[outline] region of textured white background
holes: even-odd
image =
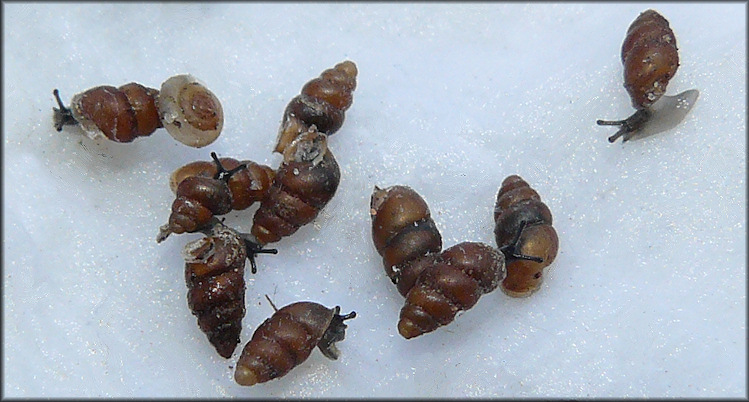
[[[3,4],[4,41],[3,390],[5,396],[199,396],[378,397],[401,396],[583,397],[590,396],[746,396],[746,6],[742,4],[229,4],[12,4]],[[337,194],[315,222],[276,244],[278,256],[259,256],[260,272],[249,278],[241,344],[230,360],[218,357],[186,306],[181,247],[199,234],[173,236],[160,245],[154,241],[159,226],[166,222],[173,197],[166,182],[172,170],[192,160],[209,160],[209,151],[277,166],[280,156],[271,153],[283,109],[304,83],[345,58],[356,62],[360,73],[353,103],[342,129],[329,140],[343,173]],[[493,242],[492,207],[499,184],[509,174],[520,174],[536,188],[552,211],[562,246],[541,290],[529,299],[511,299],[499,291],[487,295],[449,326],[407,342],[395,332],[402,298],[385,276],[370,237],[369,199],[373,186],[410,185],[428,201],[446,247],[462,241]],[[224,134],[207,149],[191,149],[176,142],[163,130],[129,144],[89,140],[72,128],[59,133],[52,128],[53,87],[68,101],[74,93],[102,84],[119,85],[133,81],[156,87],[175,73],[193,73],[220,97],[226,113]],[[613,128],[595,126],[596,118],[619,119],[633,113],[623,85],[619,50],[627,27],[642,10],[653,7],[667,17],[677,37],[682,63],[667,93],[698,87],[702,97],[679,128],[637,142],[608,144]],[[356,311],[337,361],[328,361],[318,351],[283,379],[245,389],[235,384],[232,375],[238,352],[256,327],[273,312],[262,295],[268,294],[278,306],[305,299]],[[227,223],[248,231],[254,209],[227,214]]]

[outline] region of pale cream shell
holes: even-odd
[[[178,141],[186,145],[197,148],[203,147],[212,143],[217,139],[221,132],[224,120],[222,106],[218,99],[201,81],[189,74],[182,74],[171,77],[164,82],[161,87],[158,100],[159,113],[163,125],[170,135]],[[202,130],[191,125],[185,117],[185,112],[180,105],[179,98],[181,92],[191,85],[199,85],[209,96],[213,98],[217,107],[216,113],[219,119],[219,123],[215,129],[209,130]]]

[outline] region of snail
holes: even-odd
[[[276,173],[267,196],[263,198],[259,207],[254,216],[251,231],[259,245],[275,242],[296,232],[300,227],[313,221],[322,209],[334,196],[340,180],[340,172],[337,162],[327,146],[327,136],[316,131],[314,126],[295,139],[284,149],[283,160]]]
[[[217,172],[213,177],[197,176],[190,176],[181,181],[177,187],[175,200],[172,205],[172,211],[167,224],[162,226],[157,237],[157,242],[162,242],[172,233],[180,234],[186,232],[191,233],[205,229],[215,215],[222,215],[231,211],[232,205],[232,197],[227,182],[231,176],[241,170],[246,168],[246,165],[241,164],[230,170],[225,170],[214,151],[210,154],[216,164]]]
[[[356,78],[358,71],[355,63],[348,60],[337,64],[333,68],[323,71],[320,76],[311,80],[304,85],[300,94],[293,98],[287,106],[284,112],[284,116],[280,127],[274,152],[283,153],[285,148],[299,135],[307,131],[312,125],[316,126],[317,130],[328,135],[335,133],[343,124],[346,110],[352,105],[353,99],[352,94],[356,86]]]
[[[679,65],[679,59],[675,36],[666,19],[655,10],[647,10],[639,15],[629,27],[622,46],[621,55],[624,71],[624,86],[630,96],[632,105],[637,111],[631,116],[623,120],[611,121],[597,119],[597,125],[608,125],[621,126],[617,132],[607,139],[612,143],[622,136],[624,141],[642,138],[671,129],[676,126],[683,120],[694,105],[699,95],[699,90],[691,89],[672,96],[664,96],[668,83],[675,74]]]
[[[268,196],[275,173],[267,166],[248,161],[240,162],[232,158],[219,158],[212,152],[213,163],[201,161],[190,163],[174,171],[170,177],[170,186],[176,194],[168,224],[161,226],[157,242],[164,241],[172,232],[177,234],[195,232],[204,229],[213,216],[225,214],[232,210],[246,209],[255,202],[263,199]]]
[[[169,182],[171,190],[176,193],[179,184],[188,177],[196,176],[205,177],[214,177],[219,171],[219,165],[225,170],[233,170],[242,164],[246,167],[236,172],[229,177],[227,182],[232,198],[231,210],[242,210],[263,199],[267,194],[276,172],[268,166],[256,163],[250,160],[238,161],[233,158],[222,157],[215,161],[197,161],[189,163],[177,169],[171,174]]]
[[[251,260],[253,274],[257,272],[253,254],[260,253],[277,253],[275,249],[256,250],[252,242],[247,240],[247,234],[241,233],[219,222],[215,222],[211,229],[206,231],[206,236],[188,243],[183,250],[185,262],[185,278],[188,289],[187,298],[189,307],[198,320],[199,327],[208,337],[210,342],[224,359],[230,357],[238,344],[241,330],[241,321],[245,314],[245,289],[244,270],[246,258]]]
[[[419,194],[409,187],[397,185],[382,189],[376,186],[371,197],[370,210],[372,221],[372,235],[375,247],[382,257],[386,274],[406,299],[400,314],[398,329],[401,336],[408,339],[430,332],[453,321],[457,313],[472,308],[481,295],[495,290],[505,276],[504,255],[498,250],[486,244],[473,242],[460,243],[440,252],[442,244],[441,236],[432,219],[427,204]]]
[[[525,297],[538,290],[543,280],[543,270],[553,262],[557,255],[559,243],[557,234],[552,225],[552,216],[550,210],[541,200],[539,195],[527,182],[517,175],[511,175],[504,179],[498,192],[494,210],[495,227],[494,232],[497,245],[505,255],[507,275],[500,285],[505,294],[514,297]]]
[[[344,339],[347,326],[343,321],[357,317],[355,312],[340,316],[340,307],[328,308],[320,304],[308,301],[294,303],[278,309],[270,302],[276,312],[262,323],[254,332],[249,342],[245,345],[237,362],[234,377],[238,384],[248,386],[269,381],[283,376],[307,359],[315,347],[319,348],[323,355],[332,360],[336,360],[340,355],[335,343]]]
[[[188,289],[187,298],[189,307],[198,320],[199,327],[208,337],[210,342],[224,359],[230,357],[239,342],[239,337],[241,330],[241,321],[245,314],[245,290],[244,269],[247,256],[245,247],[237,233],[222,225],[217,225],[211,235],[188,243],[183,250],[185,262],[185,277]]]
[[[159,90],[136,83],[129,83],[119,87],[109,86],[98,86],[74,95],[69,108],[64,106],[57,89],[52,92],[60,108],[53,108],[54,126],[59,133],[65,125],[79,125],[86,135],[93,139],[103,136],[115,142],[132,142],[135,138],[150,135],[158,128],[164,127],[173,138],[186,145],[198,148],[203,147],[215,141],[221,133],[223,122],[223,113],[221,104],[216,96],[201,82],[189,74],[172,76],[164,82]]]

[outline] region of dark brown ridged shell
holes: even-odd
[[[481,295],[494,290],[505,275],[504,255],[498,250],[482,243],[468,242],[460,243],[441,252],[442,238],[431,217],[427,204],[419,194],[407,186],[393,186],[383,190],[376,187],[371,197],[370,212],[372,220],[372,236],[378,253],[382,256],[386,273],[397,286],[400,293],[406,297],[398,325],[399,332],[404,338],[409,339],[434,330],[453,321],[458,312],[469,309],[475,305]]]
[[[507,276],[502,283],[502,288],[505,293],[514,297],[528,296],[539,288],[543,279],[543,269],[552,263],[557,255],[559,242],[557,234],[552,225],[552,216],[548,207],[542,202],[538,193],[529,186],[523,179],[516,175],[511,175],[504,180],[498,192],[494,210],[495,226],[494,233],[498,247],[505,252]],[[516,258],[512,256],[512,252],[522,255],[543,258],[542,262]],[[516,237],[522,229],[517,247],[512,247]]]
[[[241,321],[245,314],[245,289],[244,270],[247,253],[244,242],[234,230],[218,224],[213,230],[211,235],[190,243],[185,248],[185,275],[188,291],[187,295],[188,305],[192,312],[197,317],[199,326],[220,355],[225,358],[230,357],[238,344],[241,330]]]
[[[271,187],[267,195],[262,201],[254,216],[251,231],[261,245],[277,241],[296,232],[300,227],[313,221],[322,209],[333,197],[340,181],[340,170],[334,157],[327,147],[327,136],[313,130],[301,135],[285,149],[283,162],[277,170]]]
[[[244,163],[246,168],[238,171],[229,178],[227,183],[231,194],[232,202],[231,210],[242,210],[247,208],[255,202],[265,198],[272,184],[275,173],[271,167],[248,160],[238,161],[233,158],[218,158],[222,166],[227,170],[231,170]],[[170,186],[175,192],[180,182],[186,178],[194,176],[209,177],[214,177],[218,170],[215,162],[209,161],[196,161],[183,166],[175,170],[170,177]]]
[[[287,106],[285,110],[276,145],[274,152],[283,152],[287,145],[300,134],[306,132],[313,124],[322,133],[330,135],[336,132],[342,126],[345,116],[345,112],[351,105],[353,101],[353,92],[356,87],[356,77],[358,72],[355,64],[350,61],[343,61],[332,68],[326,70],[318,77],[306,83],[301,90],[301,94],[293,98]]]
[[[383,189],[375,188],[371,198],[370,212],[372,220],[372,235],[375,246],[378,252],[383,258],[383,263],[386,274],[397,286],[400,293],[405,296],[413,285],[421,272],[426,268],[434,264],[431,254],[440,252],[442,245],[442,239],[430,214],[428,206],[421,196],[409,187],[397,185]]]
[[[292,369],[307,359],[315,347],[319,347],[328,358],[337,359],[337,351],[334,347],[335,342],[343,339],[346,326],[342,320],[354,317],[353,313],[346,317],[338,316],[339,308],[331,309],[314,302],[298,302],[283,307],[262,323],[255,331],[251,339],[244,347],[236,366],[235,380],[238,384],[248,386],[268,381],[285,375]]]
[[[172,205],[172,211],[170,215],[168,225],[162,228],[162,233],[173,233],[178,234],[187,232],[191,233],[204,229],[214,215],[222,215],[231,211],[231,194],[225,181],[208,177],[193,176],[185,179],[178,186],[175,200]],[[161,240],[167,236],[160,236]]]
[[[129,83],[118,88],[111,86],[100,86],[92,88],[74,96],[71,102],[71,110],[75,119],[88,131],[100,130],[103,135],[116,142],[130,142],[140,136],[147,136],[153,133],[157,128],[162,127],[157,105],[158,89],[148,88],[136,83]]]
[[[639,15],[632,23],[628,29],[622,47],[621,55],[624,68],[624,86],[630,95],[633,106],[637,109],[648,107],[654,103],[665,93],[668,82],[675,74],[679,65],[679,58],[675,35],[671,29],[667,20],[654,10],[647,10]]]
[[[470,309],[476,304],[481,295],[493,291],[505,276],[504,255],[496,249],[483,243],[463,242],[449,248],[441,253],[433,265],[424,270],[406,296],[405,304],[401,311],[397,330],[404,338],[409,339],[432,331],[453,321],[458,312]]]

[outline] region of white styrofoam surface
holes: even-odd
[[[3,5],[4,98],[3,389],[4,396],[223,396],[354,397],[481,396],[486,397],[687,396],[746,397],[746,4],[521,4],[517,3],[397,4],[280,3],[276,4],[105,4],[7,3]],[[277,166],[280,156],[270,153],[283,109],[304,83],[345,58],[358,63],[358,86],[343,128],[329,140],[343,173],[339,191],[315,222],[276,244],[278,256],[259,256],[260,273],[249,277],[241,345],[228,361],[217,356],[186,307],[181,247],[199,235],[174,235],[160,245],[154,239],[174,200],[166,181],[172,170],[192,160],[209,160],[209,151]],[[373,186],[410,185],[428,201],[446,247],[462,241],[493,242],[492,202],[503,177],[518,173],[536,188],[552,211],[562,246],[541,290],[529,299],[512,299],[496,290],[443,329],[407,342],[397,335],[396,322],[403,300],[386,277],[371,240],[368,207]],[[126,145],[87,139],[71,127],[58,134],[52,127],[53,88],[59,88],[64,99],[96,85],[136,82],[155,87],[175,73],[191,73],[205,82],[223,102],[226,119],[222,137],[206,149],[192,149],[175,142],[164,130]],[[657,8],[670,22],[678,41],[682,63],[667,93],[697,88],[702,92],[695,108],[678,128],[637,142],[608,144],[613,128],[595,126],[596,118],[624,118],[633,112],[621,81],[620,45],[630,21],[647,8]],[[318,351],[284,378],[247,389],[236,385],[231,377],[238,353],[258,324],[273,313],[263,294],[279,305],[307,299],[359,313],[350,323],[339,361],[328,361]],[[227,214],[227,223],[247,231],[253,209]]]

